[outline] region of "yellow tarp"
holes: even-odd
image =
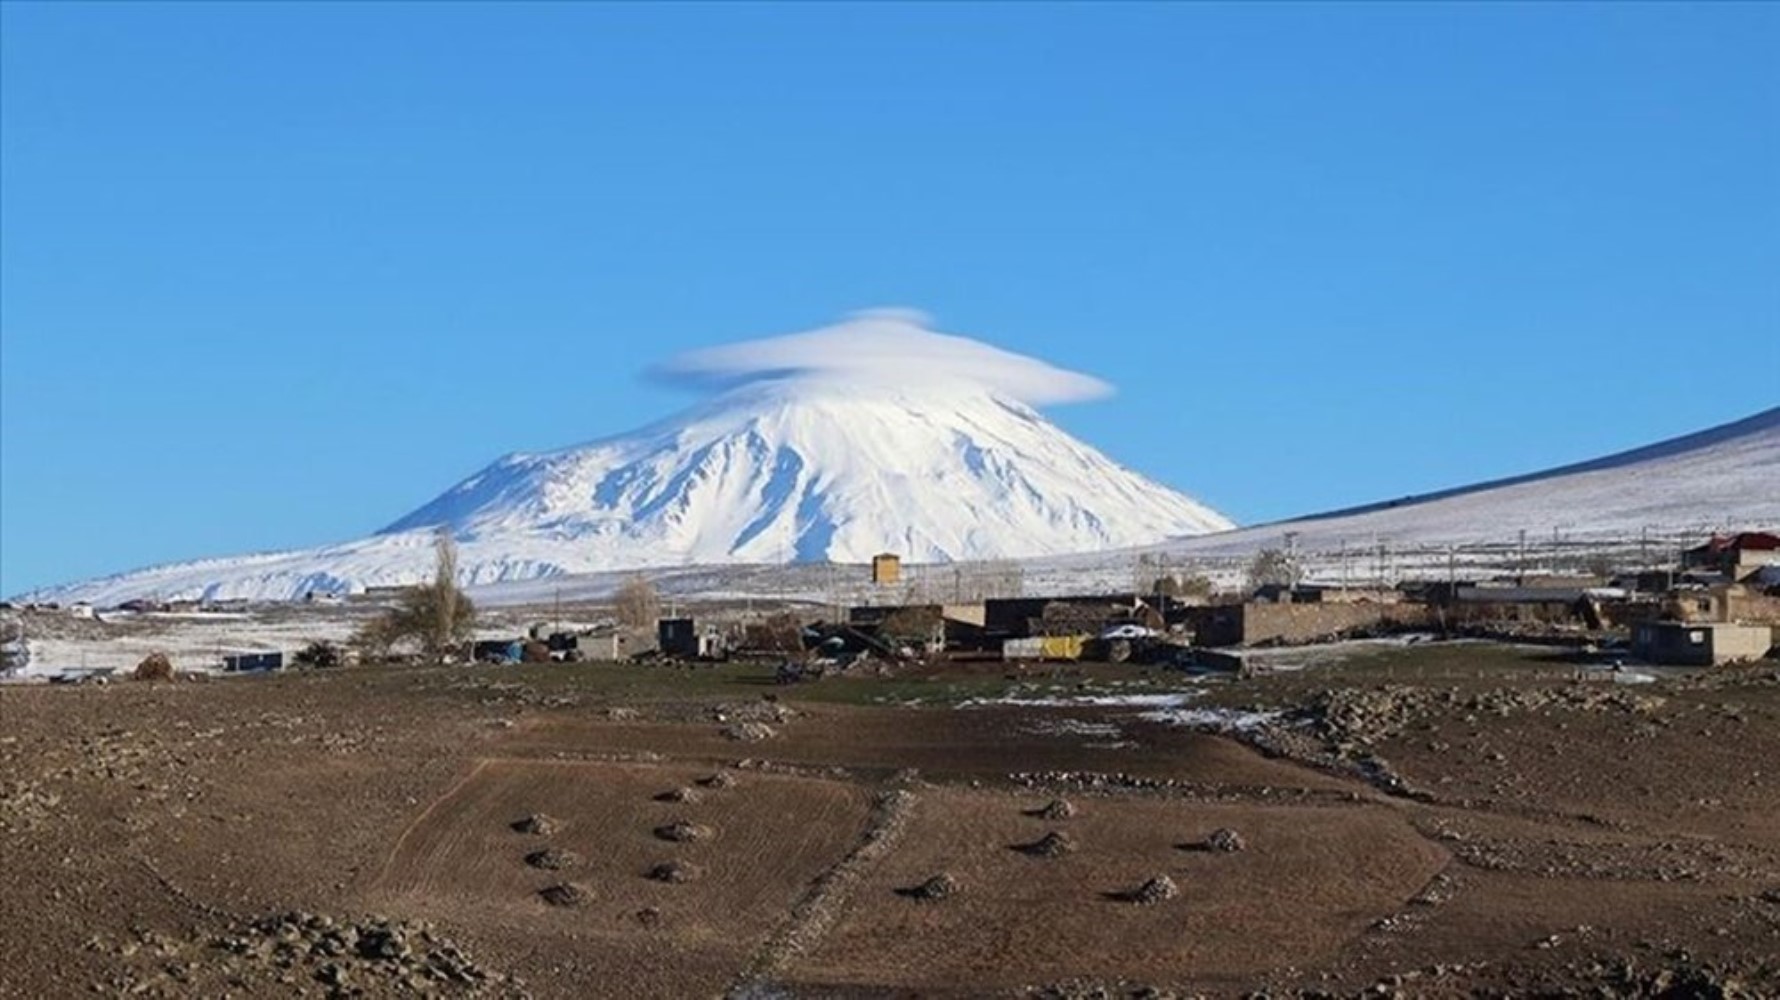
[[[1082,656],[1083,646],[1086,636],[1050,636],[1042,638],[1041,653],[1044,659],[1065,660],[1075,660]]]

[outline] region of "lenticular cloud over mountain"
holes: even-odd
[[[836,325],[802,333],[759,339],[688,352],[655,367],[653,375],[671,383],[718,390],[753,381],[791,376],[857,384],[921,384],[936,388],[978,389],[1033,406],[1083,401],[1111,395],[1112,387],[1098,378],[1066,370],[971,339],[930,330],[931,318],[916,310],[880,309],[857,313]]]
[[[925,316],[905,310],[879,310],[854,315],[826,328],[687,352],[653,369],[653,376],[703,391],[708,396],[686,411],[637,430],[552,452],[509,454],[368,538],[326,548],[166,566],[55,590],[62,598],[105,602],[135,596],[272,599],[421,582],[433,571],[432,533],[447,530],[459,540],[461,582],[482,585],[573,574],[667,566],[865,561],[881,551],[928,563],[1094,552],[1228,529],[1233,522],[1191,498],[1130,471],[1048,422],[1035,407],[1094,399],[1112,392],[1105,382],[968,338],[933,331]]]

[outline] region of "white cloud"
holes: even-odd
[[[653,376],[672,383],[706,389],[722,389],[749,382],[790,377],[866,384],[885,381],[933,386],[951,384],[982,389],[1034,406],[1094,399],[1110,395],[1113,387],[1098,378],[1064,369],[972,339],[933,331],[931,317],[911,309],[875,309],[855,313],[837,324],[806,332],[741,342],[683,353],[652,369]]]

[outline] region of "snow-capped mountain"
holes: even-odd
[[[1313,578],[1370,580],[1375,570],[1369,554],[1387,548],[1390,573],[1445,572],[1455,557],[1470,571],[1488,572],[1513,562],[1521,531],[1536,551],[1556,534],[1564,545],[1638,553],[1646,540],[1695,544],[1713,530],[1780,529],[1780,407],[1735,422],[1600,459],[1516,477],[1286,521],[1170,540],[1151,545],[1022,560],[1020,567],[1028,595],[1122,590],[1159,566],[1209,575],[1222,585],[1239,585],[1249,556],[1263,548],[1294,545]],[[676,569],[655,575],[663,590],[682,595],[742,595],[834,601],[837,583],[804,566]],[[623,580],[623,574],[598,574],[567,579],[502,584],[476,591],[478,601],[508,604],[608,596]],[[854,597],[872,599],[863,587],[853,587]]]
[[[446,528],[458,539],[462,582],[473,585],[645,567],[743,563],[860,562],[887,550],[917,563],[1014,558],[1118,548],[1234,527],[1228,519],[1190,498],[1132,472],[1045,420],[1034,404],[1086,398],[1107,390],[1098,381],[978,343],[925,330],[920,318],[904,313],[872,313],[832,328],[686,355],[664,369],[665,376],[717,389],[712,399],[642,430],[559,451],[506,456],[370,538],[325,548],[169,565],[44,591],[32,596],[106,604],[136,596],[277,599],[425,581],[433,566],[432,534]]]
[[[885,550],[922,563],[1078,552],[1229,528],[1231,522],[1205,506],[1119,466],[1022,404],[990,393],[862,385],[851,381],[793,378],[743,386],[680,418],[632,434],[549,454],[508,456],[388,528],[389,533],[448,526],[466,546],[486,538],[545,537],[577,564],[606,568],[705,563],[861,562]]]

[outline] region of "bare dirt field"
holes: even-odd
[[[691,669],[608,665],[363,668],[196,682],[0,689],[0,996],[1244,996],[1780,996],[1780,674],[1773,664],[1625,685],[1588,680],[1548,651],[1456,643],[1320,658],[1314,668],[1219,683],[1139,668],[965,668],[774,687],[768,665]]]

